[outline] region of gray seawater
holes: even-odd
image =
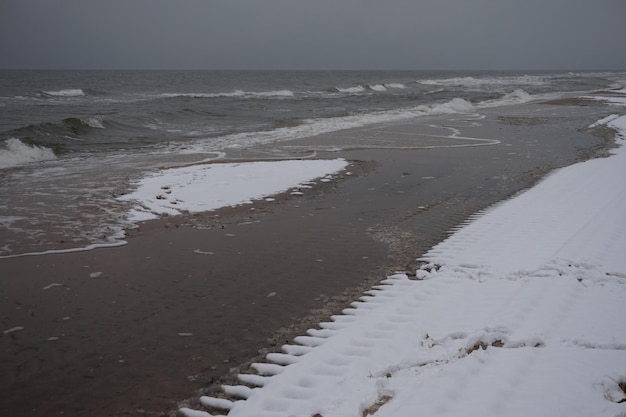
[[[623,86],[626,82],[626,72],[440,72],[400,71],[0,71],[0,256],[62,248],[83,248],[92,245],[118,244],[128,223],[125,217],[128,205],[114,198],[132,185],[132,180],[160,167],[236,154],[257,144],[276,144],[274,156],[289,156],[279,145],[286,141],[368,124],[448,112],[472,111],[474,107],[512,104],[554,94],[595,90]]]

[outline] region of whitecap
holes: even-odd
[[[416,82],[422,85],[435,86],[463,87],[472,88],[481,88],[485,86],[529,85],[533,86],[538,85],[543,85],[547,83],[545,79],[539,76],[522,75],[524,76],[491,77],[485,77],[477,78],[469,76],[463,77],[456,77],[440,79],[435,79],[419,80]]]
[[[456,86],[467,86],[465,87],[474,86],[478,86],[488,82],[484,79],[477,79],[470,76],[464,77],[456,77],[445,79],[418,81],[422,84],[427,85],[433,85]]]
[[[400,83],[386,83],[383,85],[387,88],[399,89],[403,89],[407,88],[404,84]]]
[[[512,92],[505,95],[498,99],[486,101],[487,102],[480,103],[480,107],[495,107],[499,106],[506,105],[528,102],[538,97],[532,95],[528,93],[522,89],[517,89]]]
[[[290,90],[263,91],[257,92],[254,91],[250,92],[236,89],[231,92],[205,93],[164,93],[159,95],[160,97],[167,98],[177,98],[181,97],[188,98],[217,98],[240,97],[248,98],[263,97],[291,97],[295,94]]]
[[[45,94],[50,96],[67,97],[73,97],[84,96],[85,94],[83,90],[81,89],[64,89],[62,90],[48,91],[44,91]]]
[[[268,97],[290,97],[295,96],[293,92],[289,90],[279,90],[278,91],[258,92],[254,92],[249,94],[253,96]]]
[[[528,93],[522,89],[517,89],[512,92],[507,94],[502,98],[506,102],[526,102],[531,101],[533,97]]]
[[[474,108],[473,104],[466,100],[461,98],[455,98],[449,101],[432,105],[422,105],[417,107],[417,110],[429,114],[448,114],[468,112],[473,110]]]
[[[359,86],[350,87],[344,88],[337,87],[336,90],[341,93],[345,93],[352,94],[361,93],[366,91],[365,87],[359,85]]]
[[[376,84],[378,85],[370,85],[368,86],[371,90],[380,92],[387,91],[387,89],[384,85],[380,84]]]
[[[435,80],[418,80],[417,83],[424,85],[439,85],[439,82]]]
[[[0,147],[0,169],[10,168],[36,162],[55,159],[56,157],[54,153],[51,149],[34,145],[28,145],[15,138],[10,138],[4,142],[4,147]]]
[[[91,127],[94,128],[104,129],[105,128],[103,124],[103,118],[100,116],[96,116],[86,119],[81,119],[82,122]]]
[[[434,94],[445,91],[445,88],[438,88],[440,89],[430,90],[432,91],[427,91],[422,94],[426,95],[429,95]]]

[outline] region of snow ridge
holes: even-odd
[[[411,279],[403,274],[393,275],[368,292],[349,309],[295,340],[299,344],[283,346],[283,353],[267,354],[267,362],[252,365],[259,375],[241,374],[239,378],[244,386],[224,388],[225,393],[246,401],[202,397],[200,402],[212,412],[228,412],[228,416],[325,416],[367,415],[367,410],[385,397],[375,416],[412,415],[416,408],[426,415],[466,416],[468,405],[480,415],[556,415],[564,404],[580,404],[581,392],[588,391],[583,409],[567,415],[613,415],[619,404],[607,402],[600,385],[616,372],[616,364],[626,363],[626,333],[623,329],[623,301],[626,296],[626,278],[611,277],[590,266],[558,262],[525,275],[502,280],[486,276],[473,268],[425,265],[419,272],[420,279]],[[573,391],[571,384],[537,384],[537,379],[558,377],[570,373],[575,381],[582,375],[588,376]],[[534,398],[550,391],[552,398],[533,405],[525,394],[516,399],[519,390]],[[188,416],[216,414],[196,414],[184,409],[183,413]],[[597,413],[602,408],[607,408],[607,414]],[[625,368],[618,377],[626,378]]]

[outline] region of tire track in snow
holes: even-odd
[[[559,278],[559,269],[550,266],[523,277],[503,280],[491,279],[481,281],[474,279],[471,272],[444,267],[427,275],[424,281],[411,280],[402,275],[391,277],[331,322],[320,324],[320,329],[311,329],[307,335],[296,339],[297,345],[284,346],[284,354],[267,355],[268,364],[252,366],[264,376],[241,375],[242,382],[263,388],[252,388],[246,402],[225,403],[230,407],[228,416],[288,416],[301,410],[302,415],[331,417],[362,412],[381,398],[391,397],[377,412],[382,416],[389,405],[394,404],[393,387],[411,374],[422,382],[444,374],[440,396],[428,397],[432,411],[441,415],[461,415],[465,404],[471,399],[476,384],[488,384],[495,374],[501,376],[495,389],[499,394],[488,399],[485,407],[494,412],[505,413],[516,392],[527,385],[526,376],[541,373],[546,350],[578,349],[569,342],[577,337],[567,322],[572,315],[577,320],[586,314],[602,286],[592,282],[587,286],[570,276]],[[594,306],[594,318],[606,324],[599,334],[616,342],[626,344],[626,334],[614,339],[621,325],[611,308],[600,309]],[[620,305],[626,294],[626,285],[613,283],[615,296],[607,304]],[[503,370],[499,350],[507,350],[513,359]],[[578,334],[585,334],[597,321],[577,323]],[[204,398],[202,403],[213,411],[220,401]],[[337,396],[328,398],[327,386],[335,387]],[[349,398],[366,397],[368,401],[351,404]],[[554,317],[538,327],[542,317]],[[458,312],[445,314],[453,305]],[[464,369],[459,377],[456,369]],[[557,335],[549,339],[544,335]]]

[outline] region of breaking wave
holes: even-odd
[[[72,117],[64,119],[60,125],[58,125],[47,123],[42,126],[46,130],[51,130],[56,132],[54,133],[66,133],[68,132],[77,135],[87,133],[91,128],[104,129],[103,118],[99,116],[95,116],[90,118],[78,118]]]
[[[344,88],[340,87],[335,87],[331,88],[331,92],[335,92],[351,94],[356,94],[361,93],[367,91],[366,87],[360,85],[358,86],[348,87]]]
[[[417,107],[418,111],[428,114],[445,114],[462,113],[471,111],[474,109],[474,105],[468,101],[464,99],[460,98],[455,98],[447,102],[430,105],[421,105]]]
[[[385,85],[379,84],[375,84],[377,85],[368,85],[368,89],[372,90],[373,91],[377,91],[381,92],[383,91],[387,91],[387,87]]]
[[[86,119],[79,119],[88,126],[93,128],[104,129],[105,127],[103,124],[104,119],[100,116],[96,116]]]
[[[357,94],[374,91],[375,92],[384,92],[390,89],[404,89],[407,87],[403,84],[399,83],[386,83],[382,84],[375,84],[359,85],[348,87],[333,87],[328,90],[331,92],[336,93],[353,94]]]
[[[54,153],[51,149],[34,145],[28,145],[15,138],[10,138],[4,142],[4,146],[0,145],[0,169],[4,169],[48,160],[57,159]]]
[[[492,76],[477,78],[471,76],[461,77],[456,77],[437,79],[418,80],[417,83],[422,85],[429,86],[460,87],[472,87],[476,88],[491,85],[499,86],[516,85],[545,85],[547,82],[544,77],[527,75],[522,76],[492,77]]]
[[[495,107],[505,105],[517,104],[522,103],[526,103],[532,100],[538,98],[528,93],[522,89],[515,89],[514,91],[509,93],[505,94],[499,98],[492,100],[488,100],[484,102],[480,103],[480,107]]]
[[[61,97],[76,97],[85,96],[85,92],[81,89],[61,89],[63,90],[48,91],[44,91],[43,93],[48,96]]]
[[[101,116],[95,116],[87,118],[68,117],[58,122],[43,122],[22,127],[6,132],[15,137],[26,137],[37,140],[37,142],[48,143],[59,143],[63,142],[63,138],[78,138],[88,134],[96,129],[101,130],[106,129],[106,125],[107,121]]]
[[[279,97],[293,97],[294,93],[290,90],[265,91],[257,92],[251,92],[240,90],[235,90],[231,92],[209,93],[164,93],[159,95],[159,97],[166,98],[226,98],[230,97],[241,98],[256,98]]]
[[[512,92],[505,95],[502,99],[506,102],[526,102],[531,101],[533,97],[528,93],[525,91],[521,89],[517,89]]]
[[[406,85],[405,85],[401,83],[387,83],[383,85],[388,88],[399,89],[403,89],[407,88]]]

